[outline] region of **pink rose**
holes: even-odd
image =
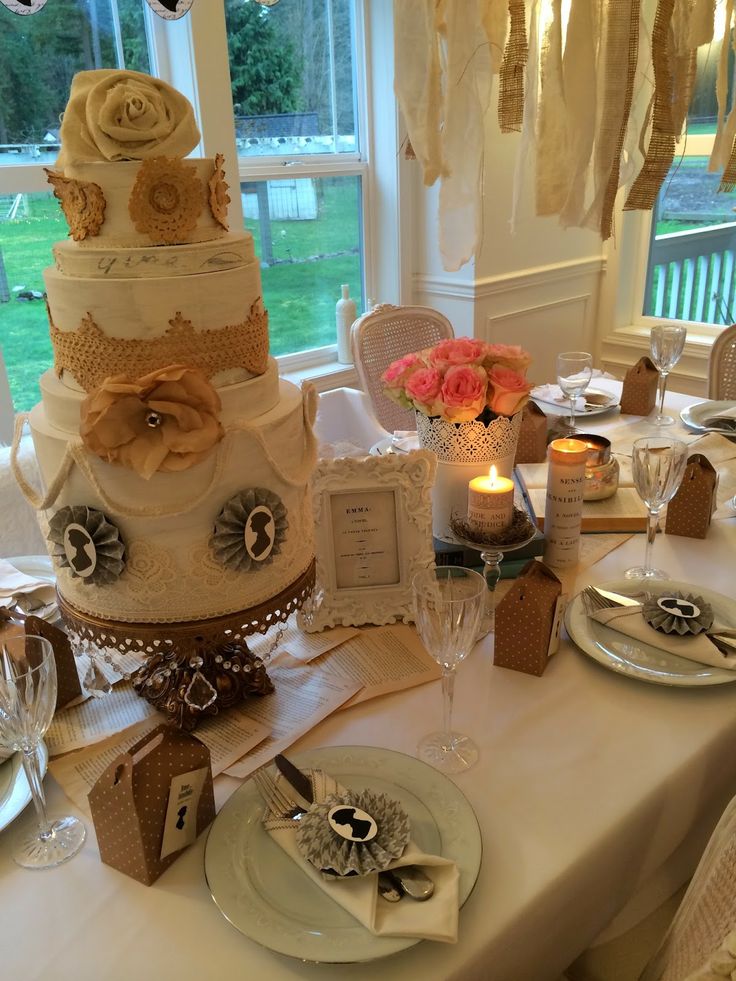
[[[512,416],[524,406],[528,400],[528,394],[532,386],[521,373],[500,365],[494,365],[489,374],[488,404],[491,410],[499,415]]]
[[[411,353],[391,363],[382,376],[382,381],[384,385],[384,394],[395,402],[405,408],[413,408],[405,390],[406,383],[411,374],[419,368],[424,367],[424,363],[417,354]]]
[[[461,422],[473,420],[484,408],[487,386],[486,373],[481,367],[469,365],[462,365],[449,368],[446,373],[440,394],[440,399],[445,409],[441,413],[443,420],[454,422]]]
[[[464,365],[479,364],[485,355],[487,345],[482,341],[472,338],[463,337],[454,339],[447,339],[439,343],[427,352],[429,363],[443,372],[451,367]]]
[[[427,415],[433,415],[437,414],[436,402],[442,386],[442,377],[439,371],[431,367],[420,367],[410,375],[406,383],[406,394],[416,409]]]
[[[531,362],[531,355],[518,345],[490,344],[486,346],[486,354],[484,360],[484,364],[489,371],[496,364],[509,368],[517,372],[524,372]]]

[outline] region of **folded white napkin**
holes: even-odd
[[[419,865],[435,882],[435,890],[430,900],[418,902],[406,896],[396,903],[390,903],[378,897],[376,872],[368,875],[333,879],[325,876],[302,856],[296,841],[296,822],[269,811],[264,819],[264,826],[271,836],[313,882],[371,932],[379,936],[405,936],[453,943],[457,941],[459,872],[455,863],[439,856],[423,854],[411,840],[400,858],[387,868],[396,868],[407,865]],[[319,769],[310,772],[315,802],[322,802],[328,795],[346,793],[345,789],[331,777]]]
[[[736,670],[736,655],[723,655],[704,633],[686,636],[666,634],[653,628],[646,622],[641,614],[641,605],[603,609],[592,614],[592,618],[608,627],[634,639],[689,660],[711,666],[732,670]],[[715,633],[719,632],[715,623],[711,629]]]
[[[55,589],[53,585],[22,573],[6,560],[0,558],[0,605],[11,605],[11,601],[18,604],[25,612],[31,612],[33,609],[55,601]]]
[[[570,400],[562,391],[559,386],[551,384],[539,385],[530,391],[531,398],[545,402],[558,404],[562,407],[569,408]],[[575,411],[583,411],[585,407],[585,396],[579,396],[575,401]]]

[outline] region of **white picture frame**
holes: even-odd
[[[319,459],[312,481],[316,555],[316,580],[313,595],[300,613],[300,626],[307,632],[316,632],[328,627],[374,625],[413,621],[412,580],[416,572],[434,565],[431,494],[437,467],[435,455],[426,450],[360,458]]]

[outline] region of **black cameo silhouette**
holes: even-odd
[[[373,826],[372,822],[360,819],[355,814],[355,808],[351,807],[344,807],[332,813],[332,821],[337,825],[342,827],[346,826],[350,828],[351,839],[360,841],[365,840],[370,834]]]
[[[159,0],[160,4],[170,12],[175,13],[179,2],[179,0]]]
[[[256,559],[269,549],[272,542],[271,536],[266,532],[266,528],[271,524],[273,519],[269,511],[259,511],[252,515],[249,521],[249,526],[256,536],[255,541],[251,547],[251,553]]]
[[[184,829],[184,818],[186,814],[188,809],[186,804],[179,809],[178,814],[178,819],[176,823],[176,828],[180,830]]]
[[[688,618],[695,616],[697,613],[695,606],[691,603],[685,600],[680,599],[676,597],[669,597],[661,599],[659,605],[663,608],[681,616]]]
[[[19,0],[17,1],[25,6],[29,7],[33,4],[33,0]]]
[[[93,544],[90,537],[84,532],[78,529],[72,528],[68,533],[68,540],[75,552],[73,556],[69,558],[70,563],[73,569],[80,575],[89,570],[93,563],[93,561],[85,550],[86,546]]]

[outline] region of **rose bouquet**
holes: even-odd
[[[487,424],[498,416],[512,417],[527,403],[532,386],[524,375],[531,360],[530,355],[519,346],[487,343],[476,339],[464,337],[444,340],[431,348],[405,356],[393,362],[383,374],[384,393],[404,408],[413,409],[429,417],[438,417],[446,422],[459,423],[479,419]]]

